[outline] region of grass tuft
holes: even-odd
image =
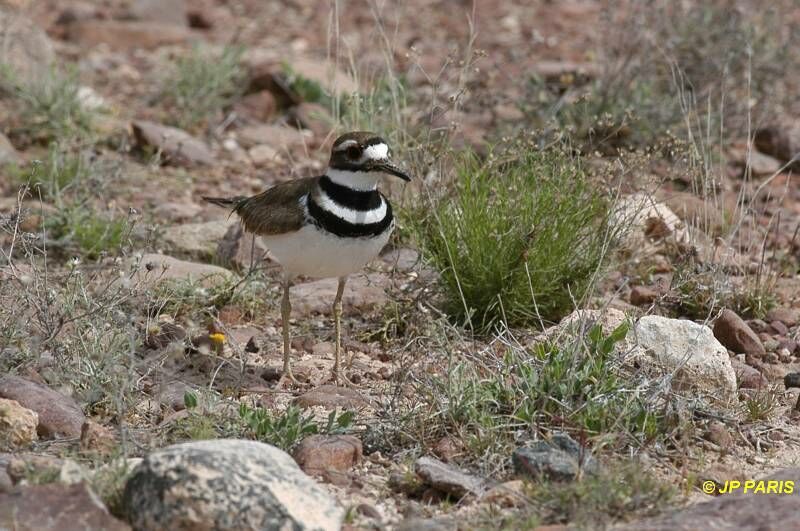
[[[168,121],[173,125],[188,130],[195,130],[210,124],[226,106],[230,105],[243,91],[244,70],[240,63],[243,50],[239,47],[225,47],[218,56],[210,56],[196,47],[187,57],[179,58],[171,74],[162,86],[159,99],[170,108]]]
[[[416,218],[411,218],[412,230],[425,256],[440,272],[446,299],[446,312],[458,323],[468,325],[476,331],[487,331],[501,322],[513,326],[542,325],[542,320],[556,321],[571,311],[589,292],[594,276],[606,263],[610,246],[614,243],[618,229],[610,220],[611,202],[584,174],[577,160],[562,150],[536,151],[523,147],[521,154],[501,159],[490,157],[485,163],[472,155],[464,156],[457,165],[455,190],[452,195],[430,200]]]

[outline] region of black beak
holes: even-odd
[[[370,164],[370,171],[379,171],[398,177],[403,180],[407,182],[411,180],[410,176],[388,161],[376,161]]]

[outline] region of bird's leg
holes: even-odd
[[[334,362],[333,375],[334,382],[338,384],[341,381],[348,385],[352,385],[341,371],[340,363],[341,351],[341,328],[342,298],[347,277],[339,277],[337,291],[333,305],[334,326],[335,338]]]
[[[295,378],[291,370],[290,361],[291,351],[289,327],[289,323],[291,311],[291,305],[289,296],[290,280],[288,275],[284,278],[283,287],[283,294],[281,308],[282,324],[283,346],[283,373],[276,387],[283,387],[287,380],[293,384],[298,385],[298,381]]]

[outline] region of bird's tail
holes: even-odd
[[[229,198],[209,197],[203,196],[202,199],[208,202],[224,208],[235,209],[245,198],[244,196],[240,196]]]

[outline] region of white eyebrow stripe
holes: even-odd
[[[380,143],[369,146],[365,149],[363,154],[361,158],[362,161],[371,160],[383,160],[388,158],[388,154],[389,148],[387,144],[383,143]]]
[[[358,141],[351,139],[349,139],[336,146],[333,151],[343,151],[350,147],[354,145],[358,145]]]

